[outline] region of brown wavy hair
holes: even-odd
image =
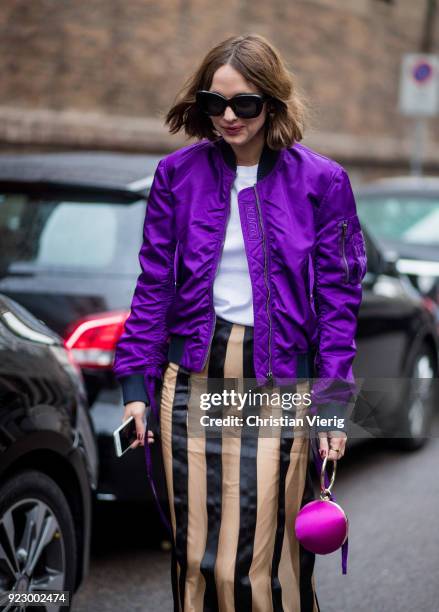
[[[197,90],[210,88],[214,74],[218,68],[226,64],[230,65],[263,93],[274,98],[270,103],[272,113],[267,113],[267,119],[265,124],[266,142],[269,147],[276,150],[291,146],[302,139],[305,125],[308,115],[308,106],[303,93],[299,92],[295,76],[287,67],[279,52],[264,36],[256,34],[229,37],[211,49],[196,70],[186,81],[174,99],[174,103],[165,116],[165,125],[169,125],[169,132],[174,135],[183,128],[187,136],[202,139],[216,140],[221,136],[215,129],[209,117],[200,111],[196,105],[195,95]]]

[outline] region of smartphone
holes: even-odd
[[[135,420],[133,416],[131,416],[119,427],[115,430],[113,434],[116,452],[116,456],[120,457],[127,451],[130,449],[130,445],[137,439],[137,435],[136,431]]]

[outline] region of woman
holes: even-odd
[[[230,37],[208,53],[165,118],[172,134],[183,130],[199,140],[164,157],[157,167],[149,196],[140,259],[141,269],[124,332],[117,345],[114,370],[122,386],[125,409],[123,420],[134,415],[138,437],[132,446],[144,445],[144,413],[149,402],[157,411],[173,534],[172,579],[175,611],[319,611],[314,581],[314,555],[302,548],[294,537],[294,519],[300,507],[315,497],[309,471],[310,437],[299,424],[266,428],[250,426],[246,416],[267,413],[266,404],[258,411],[247,398],[241,411],[232,409],[224,402],[208,413],[217,417],[233,414],[244,417],[236,427],[190,427],[208,412],[199,399],[232,387],[242,391],[263,390],[289,389],[299,394],[299,402],[289,414],[302,414],[310,396],[322,455],[337,460],[344,456],[347,424],[342,420],[354,380],[352,375],[357,317],[366,262],[363,237],[348,176],[341,165],[301,144],[305,107],[278,51],[261,35]],[[155,382],[162,383],[159,410],[155,404]],[[152,430],[148,430],[148,444],[154,441]],[[311,389],[310,377],[317,377]],[[334,424],[341,416],[341,428]]]

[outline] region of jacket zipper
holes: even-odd
[[[230,217],[231,211],[231,198],[232,188],[229,195],[228,208],[226,210],[226,214],[225,219],[223,236],[221,246],[218,252],[217,257],[217,261],[215,274],[212,281],[210,289],[211,309],[213,314],[212,318],[210,339],[206,354],[203,363],[203,370],[206,364],[213,339],[215,327],[214,323],[215,323],[216,316],[214,308],[214,283],[215,279],[219,266],[221,258],[221,254],[224,246],[228,221]]]
[[[264,262],[264,278],[267,290],[267,294],[266,307],[269,323],[269,363],[268,368],[266,386],[272,386],[273,384],[272,361],[271,356],[272,332],[272,323],[270,309],[270,288],[268,280],[267,255],[267,251],[266,244],[259,198],[256,186],[256,184],[252,186],[255,192],[261,229],[263,236]]]
[[[347,221],[343,221],[342,224],[342,253],[345,269],[345,278],[346,282],[349,282],[349,268],[346,256],[345,247],[345,242],[347,230]]]

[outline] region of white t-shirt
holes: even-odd
[[[252,186],[256,183],[258,164],[250,166],[237,166],[237,174],[231,190],[231,206],[230,215],[226,230],[226,235],[221,258],[213,286],[214,306],[216,314],[226,320],[244,325],[254,326],[252,289],[238,206],[237,194],[241,189]]]

